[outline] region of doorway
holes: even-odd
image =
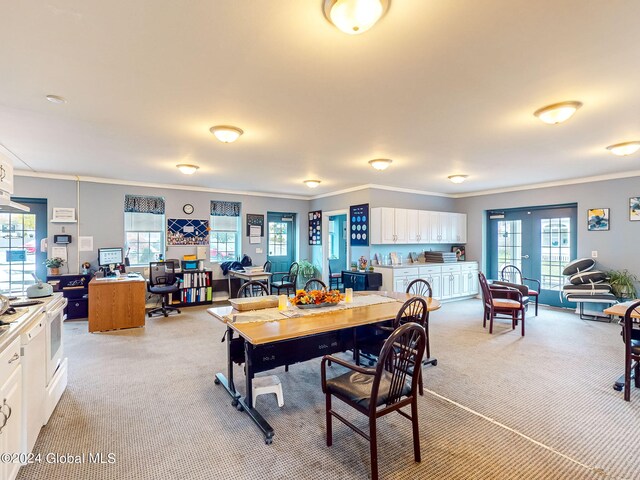
[[[295,241],[296,237],[295,230],[295,214],[291,213],[283,213],[267,212],[267,224],[268,231],[267,244],[268,254],[266,259],[272,263],[272,272],[288,272],[291,264],[295,261]]]
[[[44,263],[47,253],[40,251],[40,241],[47,237],[47,199],[33,199],[13,198],[11,199],[30,207],[30,212],[0,213],[0,228],[1,232],[0,245],[0,292],[11,295],[23,295],[27,286],[34,283],[33,274],[44,281],[47,273]]]
[[[347,210],[337,210],[333,211],[323,212],[322,221],[322,265],[323,279],[329,286],[329,268],[331,268],[331,273],[339,273],[343,270],[348,270],[350,254],[350,249],[348,233],[349,231],[349,219]]]
[[[562,274],[565,265],[576,258],[577,242],[577,205],[535,207],[488,212],[488,273],[491,279],[499,279],[502,268],[507,265],[516,265],[525,277],[540,280],[541,288],[539,299],[540,303],[559,307],[563,306],[561,292],[566,279]]]

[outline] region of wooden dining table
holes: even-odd
[[[406,293],[384,292],[355,292],[353,296],[364,295],[379,295],[394,300],[351,308],[325,311],[321,313],[289,318],[283,315],[279,320],[270,321],[240,322],[236,316],[241,313],[228,306],[211,308],[207,310],[213,317],[226,324],[227,329],[225,334],[227,349],[227,375],[216,373],[215,383],[223,386],[232,399],[232,403],[238,410],[246,412],[263,433],[266,444],[272,444],[274,430],[252,404],[253,381],[255,374],[282,366],[286,366],[331,354],[353,349],[360,336],[364,336],[371,331],[371,325],[389,322],[394,319],[405,301],[414,296]],[[233,363],[245,364],[245,396],[240,395],[235,386],[233,372]],[[428,311],[438,310],[441,306],[437,299],[423,297],[427,302]]]
[[[618,317],[623,320],[627,310],[632,304],[640,301],[639,299],[638,299],[616,304],[604,310],[604,313],[613,317]],[[622,391],[625,383],[624,374],[623,374],[614,382],[613,388],[618,391]],[[632,312],[631,316],[633,323],[636,323],[640,325],[640,312],[638,308]],[[640,340],[640,329],[633,329],[638,334],[631,337]],[[633,371],[631,379],[635,378]]]

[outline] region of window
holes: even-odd
[[[288,226],[287,222],[269,222],[268,229],[269,227],[269,256],[286,256],[288,251]]]
[[[160,259],[164,252],[165,216],[148,213],[125,212],[125,232],[126,238],[125,247],[125,251],[129,251],[129,257],[131,265],[148,265],[149,263]]]
[[[215,216],[211,215],[211,222],[210,249],[210,261],[215,261],[219,262],[236,260],[239,255],[240,225],[240,216]]]
[[[241,226],[240,225],[240,210],[241,204],[238,202],[216,201],[211,201],[210,211],[211,217],[210,252],[210,262],[216,262],[233,261],[239,257],[240,253]]]
[[[522,228],[522,224],[521,220],[504,220],[498,222],[498,231],[497,244],[498,272],[501,272],[505,265],[514,265],[521,269]]]
[[[165,234],[165,207],[164,198],[135,195],[125,195],[125,250],[128,254],[131,265],[141,266],[160,259],[164,256]]]
[[[541,238],[541,256],[540,260],[541,280],[541,288],[551,290],[561,290],[564,283],[565,279],[562,273],[564,266],[572,259],[570,238],[571,234],[571,218],[567,217],[559,218],[545,218],[540,220]]]

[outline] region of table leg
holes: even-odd
[[[233,330],[229,327],[227,327],[226,337],[227,343],[227,357],[228,367],[227,378],[221,373],[216,374],[214,382],[216,384],[221,384],[232,398],[232,406],[237,407],[240,395],[235,388],[233,377],[233,365],[231,351],[231,345],[233,337]]]
[[[231,287],[231,275],[229,271],[227,275],[228,277],[228,284],[229,298],[232,298]]]

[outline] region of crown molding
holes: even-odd
[[[412,189],[376,184],[363,184],[363,185],[335,191],[317,195],[309,198],[310,200],[314,200],[334,196],[340,195],[357,191],[369,189],[373,189],[415,194],[419,195],[432,196],[451,198],[455,198],[453,195],[449,194]]]
[[[261,197],[278,198],[309,201],[310,197],[296,195],[256,192],[237,190],[219,189],[204,187],[170,184],[164,184],[115,179],[89,176],[80,176],[40,172],[32,172],[24,170],[15,170],[14,175],[19,176],[50,179],[65,180],[92,183],[121,185],[154,188],[216,193]]]

